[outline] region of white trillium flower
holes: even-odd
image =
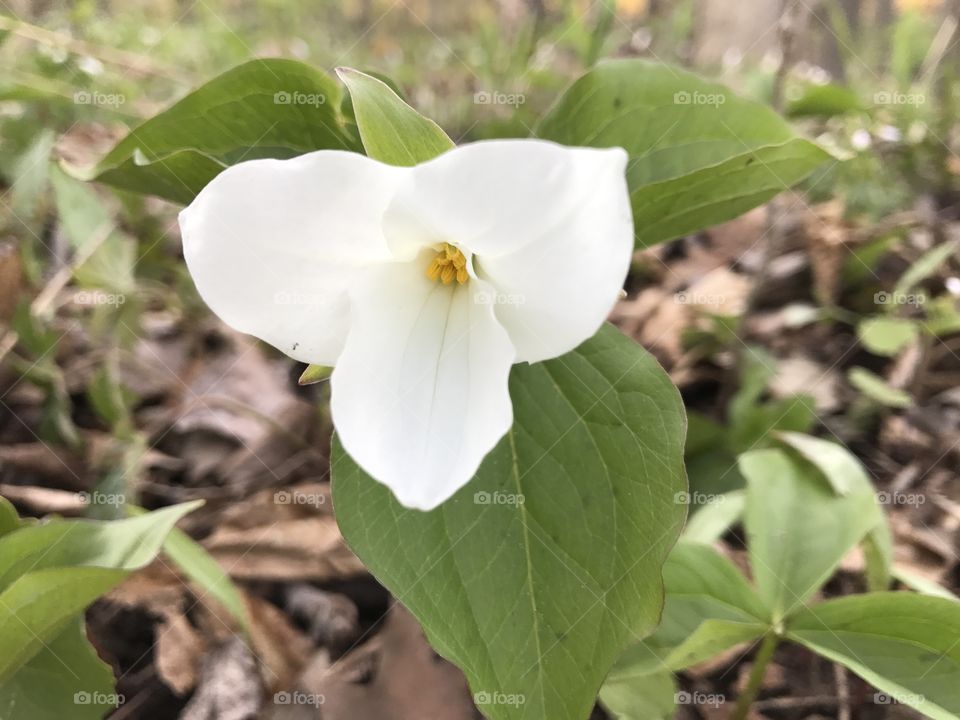
[[[595,334],[615,303],[627,273],[633,248],[633,225],[625,177],[626,153],[621,149],[569,148],[536,139],[469,143],[414,167],[393,167],[354,153],[322,150],[288,160],[256,159],[229,167],[210,182],[180,216],[186,263],[205,302],[228,326],[264,340],[298,361],[330,366],[332,419],[344,448],[367,473],[390,488],[403,505],[429,511],[471,480],[483,459],[511,427],[513,418],[507,382],[512,364],[559,357]]]

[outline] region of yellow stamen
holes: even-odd
[[[436,250],[436,254],[426,269],[426,275],[431,280],[439,281],[448,286],[455,280],[460,284],[465,284],[469,279],[469,274],[466,268],[467,264],[466,258],[458,248],[448,243],[444,243]]]

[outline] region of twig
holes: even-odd
[[[837,720],[850,720],[851,716],[849,686],[845,669],[840,664],[833,664],[834,676],[837,689]]]

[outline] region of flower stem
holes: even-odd
[[[774,653],[780,641],[780,636],[773,631],[766,635],[754,660],[753,665],[746,688],[739,696],[731,720],[746,720],[749,709],[755,698],[761,686],[766,668]]]

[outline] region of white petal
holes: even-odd
[[[202,298],[221,319],[235,329],[258,337],[299,361],[333,365],[343,348],[349,321],[349,306],[345,291],[360,268],[391,258],[380,222],[404,172],[350,152],[319,151],[288,160],[254,160],[231,166],[210,182],[180,216],[185,259]]]
[[[410,255],[412,246],[421,247],[423,237],[429,242],[452,242],[480,255],[489,257],[512,251],[537,238],[560,222],[582,203],[591,183],[602,169],[615,169],[622,176],[627,154],[621,149],[570,148],[547,141],[526,139],[484,141],[460,146],[412,169],[387,214],[388,238],[398,253]]]
[[[401,186],[385,217],[387,240],[398,255],[410,257],[426,242],[452,242],[473,254],[473,271],[494,286],[495,292],[483,299],[494,303],[496,315],[507,330],[517,351],[516,361],[533,362],[558,356],[574,348],[597,332],[616,301],[628,271],[633,248],[633,225],[625,172],[627,154],[621,149],[570,148],[539,140],[486,141],[463,146],[416,167]]]
[[[376,268],[351,291],[351,327],[345,348],[331,378],[331,403],[333,419],[344,448],[366,472],[389,487],[403,505],[428,511],[445,501],[473,477],[485,455],[494,447],[513,423],[507,381],[515,353],[506,333],[496,320],[490,307],[474,303],[472,296],[480,281],[446,287],[425,278],[423,256],[412,262]]]
[[[579,188],[579,198],[534,239],[513,251],[491,257],[483,256],[474,259],[475,271],[497,289],[494,312],[507,330],[517,351],[517,361],[535,362],[559,356],[573,349],[598,331],[618,299],[629,269],[634,247],[634,230],[629,195],[624,175],[626,155],[591,155],[574,182]]]

